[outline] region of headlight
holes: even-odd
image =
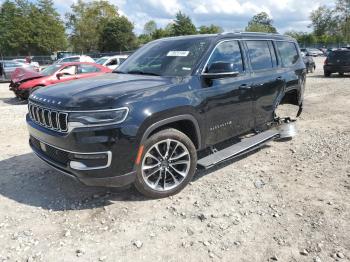
[[[69,127],[95,126],[102,125],[117,124],[122,122],[126,119],[129,110],[125,107],[126,108],[121,108],[110,110],[92,111],[70,112],[68,116],[68,121]]]

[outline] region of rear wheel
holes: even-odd
[[[135,182],[135,186],[139,192],[148,197],[153,198],[161,198],[173,195],[179,192],[191,181],[196,169],[197,157],[195,146],[191,140],[183,133],[175,129],[166,129],[155,134],[148,139],[144,144],[144,149],[141,158],[141,160],[137,167],[137,173]]]
[[[324,76],[326,77],[330,77],[331,75],[332,74],[328,71],[324,71]]]

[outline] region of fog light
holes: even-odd
[[[73,169],[78,170],[89,170],[106,168],[110,166],[111,162],[111,152],[102,152],[104,153],[99,153],[83,154],[75,153],[71,154],[70,159],[71,159],[70,163],[70,167]]]
[[[70,167],[73,169],[79,170],[83,170],[87,168],[87,166],[83,163],[75,161],[70,161]]]

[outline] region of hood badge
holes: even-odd
[[[55,104],[59,105],[63,102],[51,99],[43,98],[36,95],[32,95],[34,94],[30,95],[30,98],[35,101],[39,101],[46,102],[50,104]]]

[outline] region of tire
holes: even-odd
[[[310,70],[308,71],[311,73],[315,72],[314,71],[314,66],[311,66]]]
[[[338,72],[339,76],[344,76],[344,73],[340,72],[339,73]]]
[[[183,133],[175,129],[165,129],[151,136],[144,144],[144,148],[139,162],[136,169],[136,179],[134,183],[135,186],[138,191],[145,196],[151,198],[164,198],[178,193],[191,181],[196,170],[197,158],[196,148],[190,138]]]
[[[326,77],[330,77],[331,75],[332,74],[328,71],[324,71],[324,76]]]

